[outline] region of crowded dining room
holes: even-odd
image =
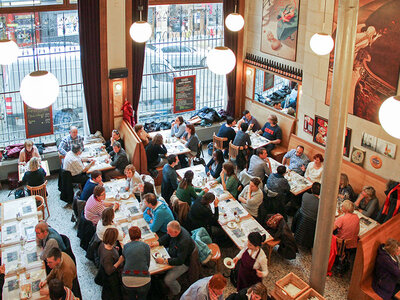
[[[396,154],[400,141],[400,0],[4,0],[0,1],[0,299],[9,300],[241,300],[380,300],[400,299],[400,156]]]

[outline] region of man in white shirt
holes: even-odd
[[[88,179],[86,173],[95,162],[94,160],[86,159],[82,159],[80,156],[82,152],[80,145],[72,145],[72,150],[67,153],[64,159],[63,168],[71,173],[72,177],[72,183],[79,183],[84,185]],[[90,163],[85,167],[83,163],[85,161],[90,161]]]

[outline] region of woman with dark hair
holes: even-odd
[[[143,125],[139,124],[136,124],[134,127],[135,132],[137,133],[142,142],[144,147],[145,147],[150,143],[148,142],[152,139],[148,133],[144,130]]]
[[[19,164],[24,164],[28,163],[31,159],[31,158],[35,157],[39,159],[40,162],[40,156],[39,152],[37,148],[31,140],[26,140],[24,143],[24,148],[20,151],[19,158]]]
[[[319,154],[314,155],[313,160],[313,162],[310,162],[307,166],[307,168],[305,172],[304,177],[313,182],[321,182],[323,167],[323,163],[324,159],[322,155],[318,153]]]
[[[160,134],[156,134],[153,139],[153,140],[149,142],[145,149],[146,150],[147,162],[148,169],[154,169],[165,164],[166,162],[165,160],[161,160],[160,155],[164,155],[167,154],[167,150],[164,144],[163,143],[163,136]]]
[[[222,170],[222,167],[224,162],[223,153],[221,150],[218,149],[212,153],[212,157],[211,159],[205,167],[205,171],[208,177],[209,176],[211,175],[214,179],[217,179],[219,177]]]
[[[122,255],[125,259],[125,263],[122,274],[122,281],[124,290],[127,292],[129,299],[145,300],[150,287],[151,278],[149,273],[150,259],[150,249],[149,245],[141,241],[141,232],[140,227],[134,226],[129,229],[130,242],[125,245]]]
[[[108,228],[104,234],[103,241],[100,245],[98,251],[99,251],[100,265],[99,273],[102,274],[102,281],[103,285],[102,294],[102,300],[115,299],[122,299],[121,285],[120,268],[124,260],[124,256],[119,256],[118,251],[114,246],[117,240],[118,236],[118,230],[114,228]]]
[[[345,173],[341,173],[340,175],[339,192],[338,196],[339,200],[343,201],[344,200],[351,200],[353,203],[355,200],[355,194],[352,187],[349,183],[349,181],[348,177]]]
[[[189,148],[191,151],[190,155],[194,156],[197,154],[198,150],[199,143],[199,139],[196,133],[195,134],[195,129],[194,125],[190,124],[188,124],[187,126],[186,124],[185,132],[182,137],[183,140],[186,141],[185,147]]]
[[[235,173],[235,167],[233,163],[231,162],[225,162],[223,165],[223,169],[221,173],[219,178],[215,181],[218,183],[222,183],[223,189],[227,191],[237,200],[238,192],[239,181]]]
[[[400,244],[396,239],[389,238],[386,243],[379,246],[374,268],[372,286],[375,292],[381,297],[385,300],[391,299],[400,289],[400,284],[398,283],[400,279],[400,267],[398,257],[400,254]]]
[[[193,171],[189,170],[187,171],[186,171],[183,178],[179,184],[176,193],[177,198],[181,201],[188,203],[190,207],[192,201],[194,201],[199,196],[203,196],[205,192],[208,192],[208,188],[200,189],[202,188],[195,188],[192,183],[192,182],[194,175]]]
[[[120,226],[115,224],[113,220],[115,215],[114,211],[112,207],[107,207],[109,208],[104,209],[102,213],[101,221],[98,222],[96,229],[96,233],[99,239],[103,241],[105,231],[109,228],[116,228],[118,231],[118,235],[117,239],[120,243],[122,247],[123,245],[124,234]]]
[[[248,236],[247,247],[244,247],[239,253],[233,260],[234,264],[238,264],[237,292],[242,289],[247,288],[257,283],[262,282],[262,278],[268,276],[268,261],[266,256],[264,252],[261,248],[262,244],[266,238],[266,234],[262,235],[258,232],[251,232]]]
[[[171,136],[173,137],[180,138],[184,135],[186,127],[184,120],[182,116],[178,116],[175,120],[171,125]]]
[[[255,177],[255,178],[250,179],[250,183],[245,187],[239,196],[238,199],[242,204],[245,209],[254,217],[256,218],[258,217],[258,213],[259,207],[262,203],[263,201],[263,193],[259,187],[261,183],[261,181],[259,178]],[[245,124],[247,123],[243,123],[241,124]]]
[[[193,204],[190,208],[187,219],[188,224],[190,229],[196,229],[202,227],[206,228],[206,229],[210,230],[210,226],[219,226],[218,221],[219,215],[219,211],[218,207],[219,201],[213,193],[207,192],[202,196],[198,198]],[[214,201],[214,214],[211,209],[210,204]]]

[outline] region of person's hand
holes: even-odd
[[[152,213],[149,208],[146,212],[149,216],[152,216]]]
[[[245,200],[243,197],[239,197],[238,200],[243,203]]]
[[[236,265],[239,259],[236,257],[233,258],[233,263]]]
[[[118,262],[120,265],[123,261],[124,263],[124,257],[121,255],[118,260]]]
[[[105,163],[109,163],[110,161],[109,157],[108,159],[107,157],[105,160]]]
[[[118,210],[120,206],[119,203],[115,202],[113,205],[113,209],[114,211]]]
[[[254,124],[250,124],[248,128],[250,130],[253,128]]]
[[[44,287],[47,283],[47,282],[45,279],[43,282],[42,280],[39,284],[39,287],[40,289]]]
[[[101,181],[102,182],[98,183],[99,186],[103,186],[105,184]]]
[[[258,270],[256,270],[256,273],[258,277],[262,278],[263,276],[263,275],[262,271]]]
[[[125,191],[128,191],[129,189],[129,187],[125,187]]]
[[[207,172],[207,176],[210,176],[212,174],[209,172]]]
[[[92,166],[95,164],[95,160],[91,160],[93,161],[90,161],[89,165]]]
[[[150,248],[151,247],[154,247],[159,246],[159,242],[157,241],[153,241],[149,243]]]
[[[301,166],[301,170],[304,171],[306,170],[306,168],[304,164]]]
[[[263,131],[259,130],[255,133],[260,134],[262,134],[262,132]]]
[[[164,263],[164,259],[160,257],[156,257],[158,258],[155,258],[155,261],[159,264],[163,264]]]
[[[0,266],[0,274],[4,274],[5,272],[5,265],[4,264]]]
[[[216,197],[214,201],[214,207],[217,207],[219,203],[219,199]]]
[[[206,187],[203,189],[205,193],[209,192],[209,189]]]

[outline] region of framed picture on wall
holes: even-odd
[[[272,1],[264,0],[262,10],[262,19],[261,42],[261,51],[265,53],[293,61],[296,61],[297,40],[299,13],[299,6],[300,0],[288,0]]]
[[[264,78],[263,87],[263,91],[265,91],[274,87],[274,74],[268,72],[264,72]]]
[[[311,135],[313,135],[314,123],[314,119],[307,115],[305,115],[304,118],[304,123],[303,130],[307,133]]]
[[[313,135],[313,141],[318,144],[325,147],[326,145],[327,140],[328,124],[328,120],[324,118],[319,116],[315,116],[315,123]],[[345,138],[343,151],[343,155],[347,157],[349,157],[350,151],[351,137],[352,131],[350,128],[346,128],[345,134]]]

